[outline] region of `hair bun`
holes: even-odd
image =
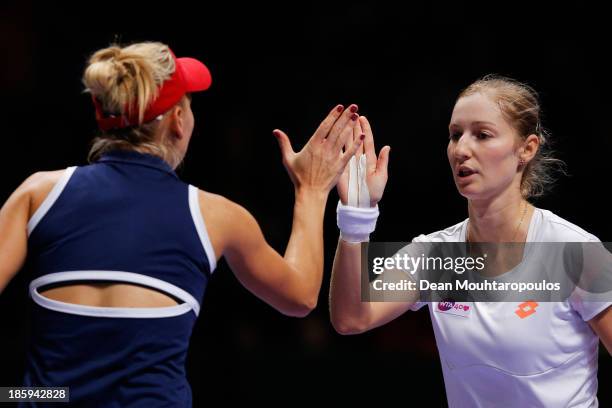
[[[83,77],[83,82],[87,89],[101,104],[104,111],[111,114],[121,115],[130,114],[129,109],[138,106],[138,114],[141,119],[147,106],[157,97],[158,87],[173,74],[175,68],[173,59],[167,46],[162,43],[138,43],[122,48],[116,45],[97,51],[91,56]]]

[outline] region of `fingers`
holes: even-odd
[[[277,138],[283,159],[283,161],[288,160],[291,156],[295,154],[292,147],[288,136],[282,131],[278,129],[273,130],[273,135]]]
[[[377,166],[377,159],[376,155],[373,135],[370,124],[365,116],[360,116],[359,121],[365,135],[364,146],[364,151],[366,156],[366,160],[368,171],[371,172],[375,171]]]
[[[364,132],[363,133],[362,127],[359,120],[358,120],[353,128],[353,136],[352,138],[353,142],[356,142]],[[356,153],[356,157],[359,158],[364,152],[363,145],[363,143],[359,149],[358,149]],[[346,148],[350,148],[350,146]]]
[[[336,122],[342,115],[345,110],[343,105],[338,105],[334,107],[328,115],[321,123],[313,135],[311,139],[321,142],[326,138],[333,126]]]
[[[359,116],[357,113],[358,107],[356,104],[351,104],[348,109],[346,109],[333,125],[326,136],[327,136],[326,142],[331,146],[336,146],[337,139],[342,136],[346,128],[350,127],[351,128],[354,126]]]
[[[345,151],[342,160],[344,166],[347,166],[346,165],[351,158],[351,157],[355,155],[358,150],[362,147],[363,142],[366,136],[362,134],[357,138],[356,142],[354,142],[350,148]]]
[[[332,138],[328,137],[328,141],[329,145],[331,145],[333,150],[342,153],[343,145],[345,148],[345,150],[353,148],[352,146],[358,139],[361,134],[360,130],[355,138],[355,129],[358,125],[358,121],[352,121],[352,126],[350,124],[343,129],[339,137],[336,138],[332,146]]]

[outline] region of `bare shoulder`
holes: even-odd
[[[52,188],[60,179],[66,170],[64,168],[60,170],[50,171],[42,171],[36,172],[31,175],[23,182],[22,186],[23,186],[30,191],[34,191],[39,189]]]
[[[199,190],[199,204],[204,217],[209,218],[222,218],[226,224],[235,220],[250,215],[248,211],[245,208],[221,195],[208,192],[207,191]]]
[[[65,170],[59,170],[57,171],[45,171],[37,172],[27,177],[11,195],[2,207],[3,214],[10,217],[18,217],[18,214],[22,214],[26,223],[42,203],[53,187],[59,180]]]
[[[253,228],[258,228],[257,224],[254,218],[245,208],[221,195],[208,192],[202,190],[198,190],[200,208],[212,246],[216,254],[222,255],[229,244],[239,238]]]
[[[30,210],[29,215],[32,216],[60,179],[66,170],[62,169],[63,170],[47,171],[41,171],[34,173],[25,180],[19,188],[26,194],[29,196],[30,202]]]

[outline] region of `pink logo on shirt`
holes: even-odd
[[[449,313],[458,315],[463,316],[467,316],[471,309],[470,305],[460,303],[450,300],[446,300],[438,303],[437,307],[437,311]]]

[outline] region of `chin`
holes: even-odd
[[[472,200],[486,198],[486,196],[482,190],[477,188],[476,187],[472,185],[464,186],[462,187],[456,184],[457,189],[460,195],[469,200]]]

